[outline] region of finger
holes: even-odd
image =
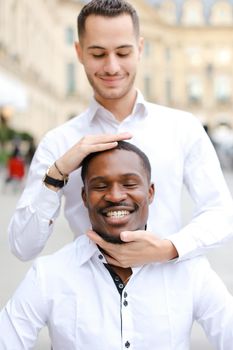
[[[104,151],[110,149],[111,149],[117,146],[117,142],[113,141],[115,142],[102,143],[98,144],[87,145],[87,146],[86,149],[87,147],[86,153],[91,153]]]
[[[126,140],[132,138],[132,134],[128,132],[124,132],[124,133],[115,134],[111,134],[93,135],[91,136],[93,144],[94,143],[105,143],[114,142],[122,140]]]
[[[119,261],[110,256],[105,254],[105,258],[108,263],[109,264],[115,266],[122,267]]]
[[[120,233],[120,237],[122,241],[126,242],[130,242],[137,241],[141,239],[143,233],[146,234],[146,231],[142,231],[140,230],[138,231],[123,231]]]
[[[89,230],[87,233],[87,236],[96,244],[106,251],[110,254],[111,248],[116,249],[115,244],[109,243],[107,242],[94,231],[93,230]]]

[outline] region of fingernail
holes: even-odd
[[[121,239],[123,239],[123,240],[127,238],[127,233],[125,232],[121,232]]]

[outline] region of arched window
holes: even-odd
[[[162,0],[159,11],[160,15],[167,23],[172,24],[176,24],[177,20],[176,4],[175,1],[171,0],[164,0],[163,2]]]
[[[182,14],[181,23],[185,25],[203,25],[205,21],[204,14],[203,4],[201,0],[186,0],[183,5],[183,10]]]
[[[219,0],[221,1],[216,2],[212,7],[210,15],[210,23],[214,25],[232,25],[233,23],[233,10],[232,6],[228,1],[224,0]]]

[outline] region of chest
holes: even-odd
[[[191,301],[181,293],[167,292],[162,272],[157,271],[153,279],[142,277],[140,273],[132,277],[120,295],[109,273],[105,268],[100,266],[101,273],[90,270],[82,271],[77,277],[77,283],[70,287],[69,295],[62,293],[52,301],[51,306],[50,332],[52,336],[54,349],[62,349],[61,344],[70,344],[69,349],[102,350],[114,350],[125,349],[130,343],[130,349],[138,350],[147,349],[162,349],[171,350],[186,349],[192,322]],[[176,344],[183,343],[182,347],[173,347],[172,343]],[[60,343],[55,344],[58,338]]]

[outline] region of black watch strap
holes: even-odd
[[[43,182],[49,185],[51,185],[55,187],[60,188],[64,187],[64,185],[66,185],[68,181],[68,176],[63,179],[64,180],[55,179],[48,175],[48,173],[46,173],[43,179]]]

